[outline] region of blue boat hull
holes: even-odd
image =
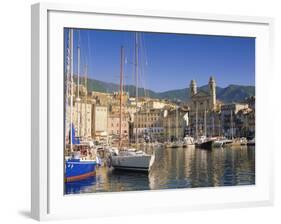
[[[88,161],[72,160],[67,160],[65,166],[65,180],[66,182],[70,182],[82,180],[96,175],[96,162],[92,161]]]

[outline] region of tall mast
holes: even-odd
[[[77,96],[76,100],[77,104],[77,135],[80,136],[80,115],[79,108],[80,102],[79,104],[80,100],[79,94],[80,77],[80,29],[78,35],[78,43],[77,50],[78,56],[77,73]]]
[[[121,150],[122,142],[122,107],[123,101],[122,103],[123,93],[123,70],[124,54],[124,48],[122,45],[120,54],[120,94],[119,92],[120,98],[120,116],[119,120],[120,118],[119,127],[119,147]]]
[[[136,145],[138,145],[138,115],[137,117],[138,113],[138,46],[139,48],[138,43],[138,32],[136,32],[135,35],[135,73],[136,89],[136,123],[135,121],[136,125]]]
[[[196,138],[198,138],[198,106],[196,101]]]
[[[84,128],[85,132],[84,133],[85,137],[87,137],[87,93],[88,95],[87,90],[87,82],[88,70],[88,66],[86,63],[85,68],[85,90],[86,88],[85,103],[84,118],[85,130]]]
[[[176,137],[178,141],[178,105],[176,108]]]
[[[204,114],[204,135],[207,136],[207,130],[206,117],[206,109],[205,107]]]
[[[220,115],[218,119],[219,129],[219,136],[221,136],[221,119]]]
[[[215,121],[214,115],[213,113],[212,118],[212,127],[213,131],[212,135],[215,136],[215,123],[214,119]]]
[[[232,109],[231,112],[231,137],[233,140],[233,120]]]
[[[171,122],[169,116],[168,119],[168,141],[172,140],[171,139],[171,138],[170,135],[171,137],[170,130],[171,132],[170,127],[171,126],[170,123]]]
[[[219,136],[221,136],[221,123],[220,116],[218,120],[219,132]]]
[[[73,151],[73,143],[72,145],[73,140],[72,138],[73,136],[72,129],[73,111],[72,112],[73,108],[72,109],[73,105],[73,29],[70,29],[70,73],[71,85],[70,102],[70,149],[72,153]]]
[[[69,89],[70,77],[70,32],[68,32],[67,46],[66,57],[66,74],[65,91],[65,115],[67,115],[68,111],[69,104],[69,100],[70,92],[69,94],[70,88]],[[67,138],[70,144],[70,131],[69,127],[70,127],[68,116],[65,116],[65,141]]]

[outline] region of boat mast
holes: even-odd
[[[231,112],[231,137],[233,140],[233,122],[232,109]]]
[[[168,140],[170,143],[171,137],[171,133],[170,135],[171,130],[169,129],[171,128],[170,125],[171,127],[170,122],[171,122],[169,116],[168,118]]]
[[[204,135],[207,136],[207,128],[206,125],[207,127],[206,120],[206,109],[205,107],[204,114]]]
[[[212,116],[212,123],[213,129],[212,127],[213,131],[212,135],[215,136],[215,127],[214,114]]]
[[[120,93],[119,91],[120,99],[120,115],[119,120],[120,118],[119,125],[119,149],[121,149],[122,143],[122,107],[123,101],[122,103],[123,93],[123,70],[124,54],[124,47],[122,46],[121,45],[120,60],[121,58],[120,63]]]
[[[85,87],[86,91],[85,96],[85,105],[84,109],[85,107],[84,114],[84,119],[85,129],[84,136],[87,137],[87,93],[88,95],[87,88],[87,82],[88,70],[88,66],[86,63],[85,68]]]
[[[221,137],[221,120],[220,116],[218,120],[219,126],[219,137]]]
[[[178,105],[176,108],[176,140],[178,140]]]
[[[72,140],[73,135],[72,130],[73,111],[72,112],[73,108],[72,109],[73,105],[73,29],[70,29],[70,61],[70,73],[71,85],[70,102],[70,151],[73,152],[73,143],[72,145],[73,139]]]
[[[138,146],[138,115],[137,117],[138,113],[138,46],[139,48],[138,43],[138,32],[135,32],[135,74],[136,90],[136,146]]]
[[[79,107],[80,103],[79,105],[80,100],[79,93],[80,77],[80,31],[79,29],[78,37],[78,41],[77,52],[78,56],[77,73],[77,96],[76,100],[77,104],[77,135],[80,136],[80,116]]]
[[[66,57],[66,74],[65,91],[65,127],[65,141],[68,139],[69,142],[67,143],[70,143],[70,131],[69,126],[70,128],[69,122],[68,115],[67,117],[69,103],[69,99],[70,93],[69,94],[70,88],[69,89],[70,77],[70,32],[68,32],[67,46]]]
[[[196,101],[196,138],[198,138],[198,104]]]

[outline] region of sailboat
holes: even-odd
[[[138,150],[134,148],[122,148],[122,123],[123,99],[123,73],[124,53],[124,49],[125,48],[121,47],[121,52],[120,75],[120,90],[119,95],[120,99],[120,103],[119,132],[119,145],[118,149],[112,149],[110,155],[109,159],[110,161],[110,165],[115,169],[123,170],[138,171],[142,171],[149,172],[154,162],[154,155],[147,155],[144,151]],[[135,35],[135,63],[136,69],[135,67],[136,78],[138,73],[137,69],[138,61],[138,32]],[[136,85],[136,102],[138,95],[137,97],[138,89],[137,91],[138,85]],[[138,139],[136,136],[136,146],[138,146]]]
[[[197,136],[197,139],[195,143],[195,146],[199,148],[204,149],[211,150],[213,147],[214,143],[214,139],[213,138],[209,138],[205,137],[207,136],[207,125],[206,108],[204,111],[204,135],[199,137],[199,139]],[[196,107],[196,131],[197,129],[197,120],[198,118],[197,119],[198,114],[197,116],[198,111]]]
[[[81,160],[81,153],[83,153],[86,157],[91,149],[91,145],[86,145],[80,144],[80,139],[76,137],[75,132],[75,128],[73,122],[73,99],[74,95],[73,90],[73,49],[73,29],[70,29],[68,39],[67,62],[67,77],[66,82],[67,80],[66,89],[67,87],[66,94],[66,108],[68,107],[69,89],[69,80],[70,82],[70,117],[69,128],[70,126],[69,135],[70,150],[71,158],[65,158],[65,182],[70,182],[83,180],[96,175],[96,166],[97,164],[95,160]],[[80,49],[77,53],[80,54]],[[78,60],[80,57],[78,55]]]

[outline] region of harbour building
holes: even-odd
[[[190,135],[195,137],[204,135],[209,136],[220,135],[220,124],[219,119],[220,121],[219,114],[220,104],[216,98],[216,84],[215,80],[212,75],[209,80],[208,86],[208,90],[203,90],[197,91],[197,85],[195,80],[191,80],[189,90],[189,94],[190,98],[189,105],[190,109],[189,114],[189,124],[188,129]]]
[[[187,115],[188,111],[188,109],[183,107],[176,107],[175,109],[173,108],[164,111],[163,128],[164,126],[164,136],[166,141],[173,141],[177,140],[182,139],[185,137],[185,131],[187,124],[185,117]]]
[[[161,109],[141,109],[141,110],[137,112],[134,116],[133,132],[134,136],[138,133],[138,137],[149,137],[149,139],[154,140],[159,140],[163,134],[164,130],[163,125],[163,110]]]
[[[221,106],[221,123],[222,135],[229,138],[237,137],[241,137],[242,133],[241,134],[244,125],[246,124],[246,116],[244,116],[250,112],[250,110],[248,104],[234,103],[230,103],[232,104],[225,104]]]
[[[108,132],[107,134],[108,110],[107,106],[103,106],[95,104],[93,104],[92,111],[92,122],[93,120],[92,129],[92,136],[95,140],[99,140],[106,139]]]

